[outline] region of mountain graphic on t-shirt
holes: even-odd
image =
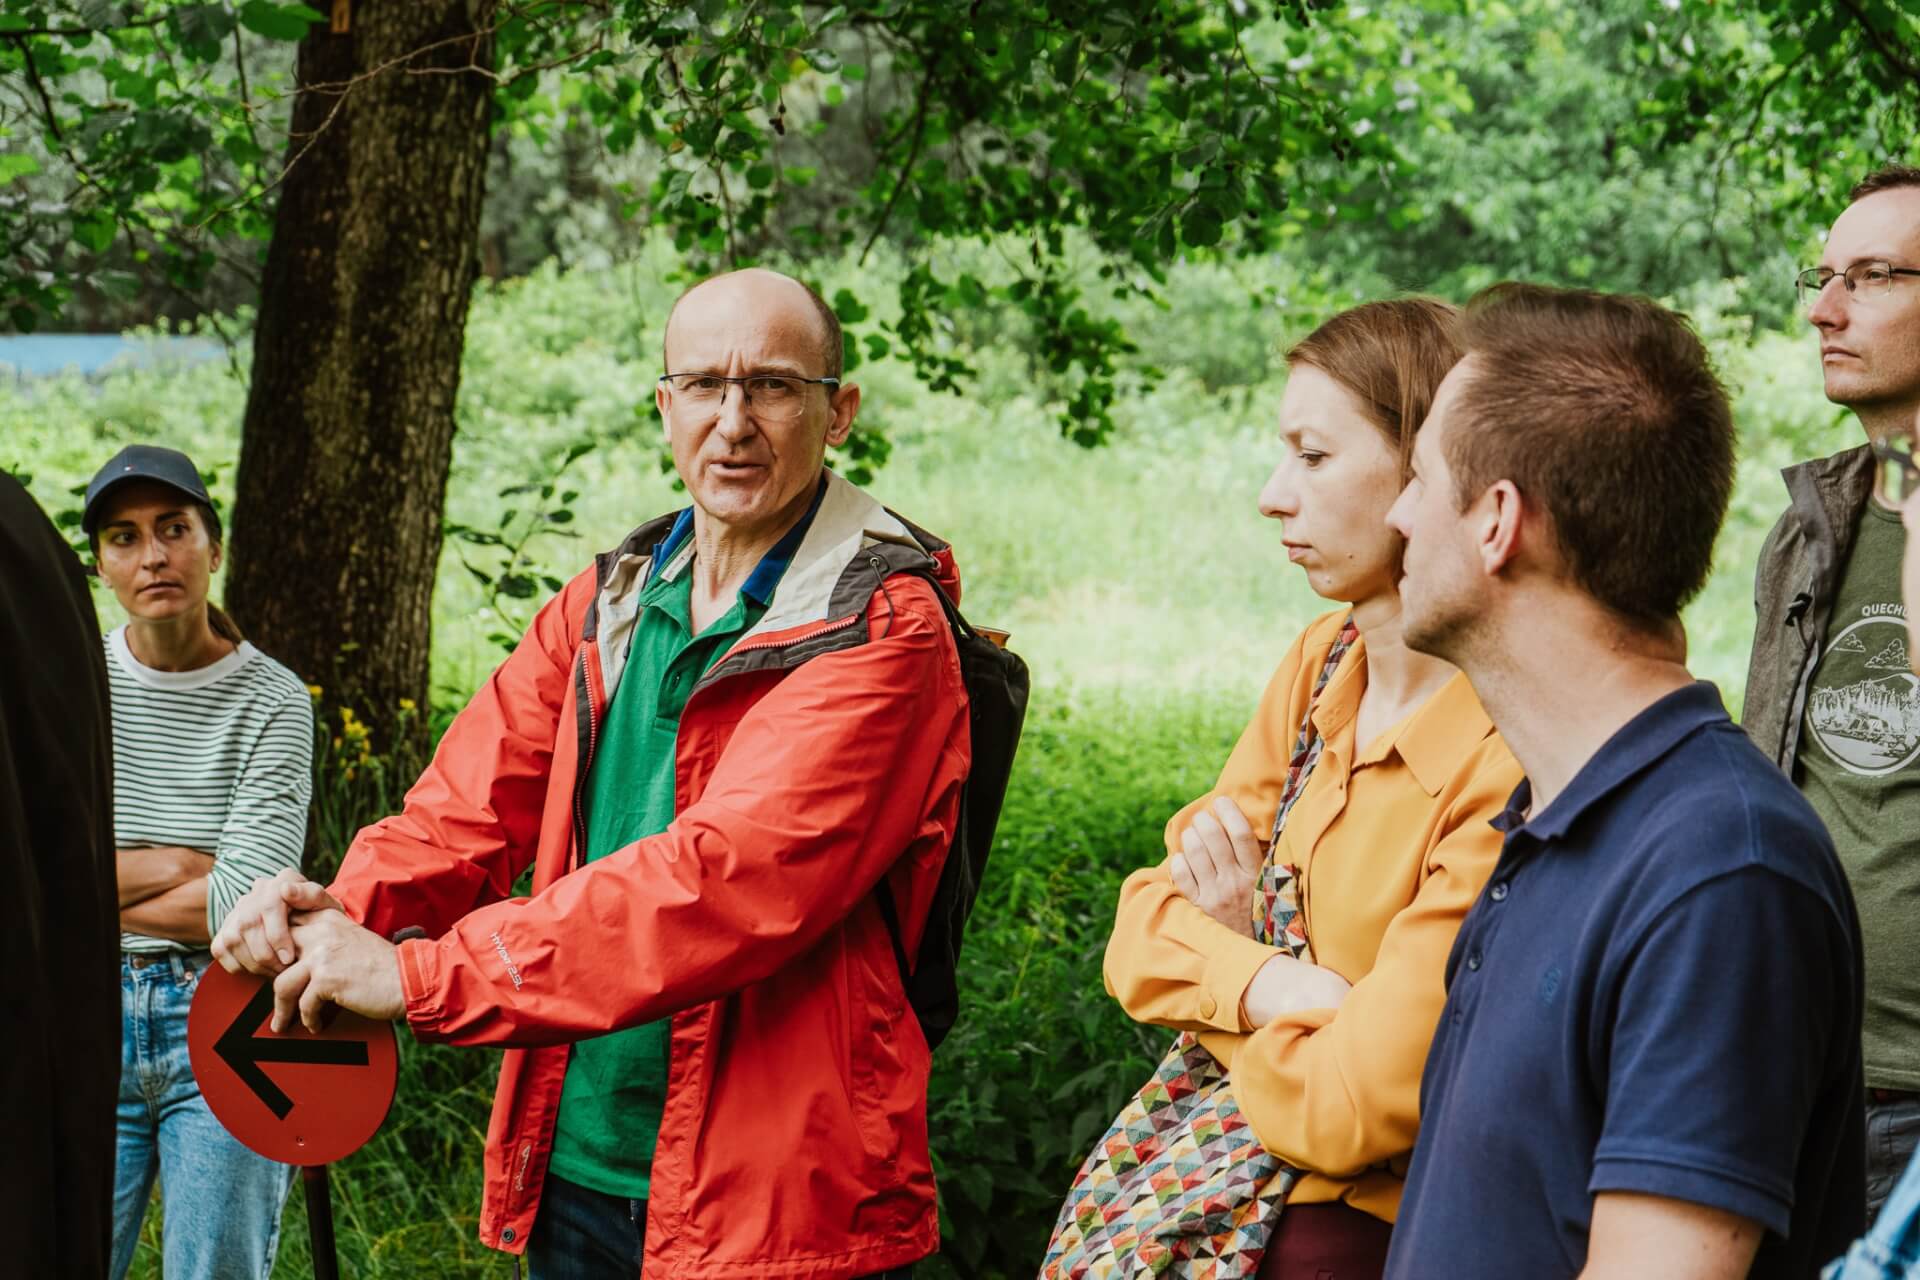
[[[1909,670],[1909,659],[1904,638],[1896,638],[1891,641],[1877,654],[1866,662],[1865,666],[1870,670],[1903,671]]]
[[[1837,653],[1866,653],[1866,647],[1863,641],[1857,633],[1850,633],[1831,647],[1830,652]]]
[[[1809,714],[1812,725],[1831,750],[1838,750],[1852,765],[1876,767],[1911,754],[1920,744],[1920,689],[1911,675],[1893,675],[1875,679],[1867,678],[1851,685],[1814,690],[1809,701]]]

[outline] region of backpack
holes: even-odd
[[[952,1029],[959,1015],[958,964],[965,925],[982,883],[1021,731],[1030,689],[1029,673],[1023,659],[970,626],[931,572],[913,571],[931,583],[952,628],[969,705],[971,763],[963,788],[956,828],[929,911],[916,959],[909,961],[891,888],[883,878],[878,887],[878,903],[887,926],[904,987],[930,1049],[936,1048]]]

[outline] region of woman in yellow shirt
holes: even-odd
[[[1126,880],[1104,966],[1108,989],[1137,1021],[1193,1032],[1227,1070],[1235,1099],[1267,1152],[1305,1173],[1289,1195],[1258,1275],[1269,1280],[1372,1280],[1380,1275],[1417,1126],[1421,1070],[1444,1000],[1444,971],[1458,925],[1495,866],[1502,839],[1490,826],[1522,777],[1462,673],[1405,646],[1400,636],[1400,541],[1383,520],[1404,479],[1412,441],[1441,379],[1458,357],[1455,308],[1435,300],[1409,299],[1368,304],[1336,316],[1287,353],[1291,372],[1278,412],[1284,454],[1259,497],[1262,513],[1283,522],[1283,545],[1320,596],[1343,604],[1313,622],[1288,650],[1213,790],[1179,811],[1166,827],[1167,860]],[[1254,941],[1250,902],[1309,701],[1322,752],[1287,817],[1272,856],[1295,873],[1311,960]],[[1357,632],[1316,701],[1312,690],[1349,618]]]

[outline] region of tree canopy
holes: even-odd
[[[1145,350],[1113,301],[1164,307],[1168,263],[1282,254],[1317,263],[1333,299],[1411,288],[1458,294],[1511,275],[1669,294],[1728,279],[1762,313],[1789,306],[1788,267],[1861,171],[1913,153],[1920,112],[1920,15],[1897,0],[1765,0],[1735,8],[1709,0],[1276,0],[849,0],[423,0],[402,12],[388,0],[0,0],[0,324],[16,329],[183,319],[250,336],[253,386],[240,471],[234,590],[290,646],[390,648],[390,640],[275,620],[278,583],[248,565],[348,561],[347,616],[374,616],[373,593],[433,575],[469,282],[559,253],[561,224],[613,254],[660,230],[671,235],[687,277],[747,262],[808,263],[888,245],[909,262],[889,298],[834,294],[849,331],[849,362],[894,356],[935,389],[964,388],[975,374],[967,338],[985,324],[1018,323],[1063,433],[1089,446],[1110,436],[1116,397],[1187,353]],[[288,544],[287,504],[379,532],[350,547]],[[391,513],[322,502],[398,467],[421,473]],[[887,456],[884,432],[862,430],[839,465],[861,480]],[[425,610],[413,607],[411,673],[379,689],[424,692]],[[432,427],[376,462],[381,441],[424,422]],[[406,546],[397,577],[365,547]],[[985,254],[934,251],[970,241]]]

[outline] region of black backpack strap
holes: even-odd
[[[904,948],[904,934],[890,884],[884,874],[875,888],[879,909],[885,923],[904,989],[909,990],[914,967]],[[923,579],[930,585],[944,612],[951,628],[969,635],[974,634],[932,570],[915,569],[905,571],[911,576]],[[959,831],[956,825],[955,842],[959,840]]]
[[[875,888],[878,906],[886,926],[903,985],[911,980],[912,967],[904,948],[903,935],[891,887],[884,876]]]
[[[1016,654],[969,625],[926,561],[894,570],[929,580],[947,618],[968,699],[967,719],[975,751],[963,783],[951,841],[941,868],[915,955],[908,957],[898,906],[888,881],[877,884],[879,906],[889,931],[903,987],[930,1049],[937,1046],[956,1022],[959,1000],[957,977],[962,934],[977,897],[1007,784],[1029,688],[1025,665]]]

